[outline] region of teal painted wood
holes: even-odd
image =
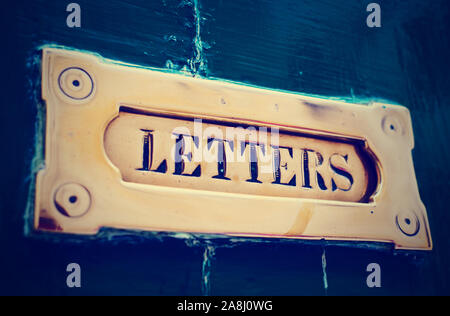
[[[374,30],[366,26],[368,1],[300,0],[226,0],[78,1],[82,11],[82,26],[78,30],[66,27],[66,2],[37,0],[12,2],[2,11],[3,61],[1,124],[3,150],[1,160],[3,167],[0,206],[1,294],[149,294],[193,295],[197,294],[272,295],[326,294],[331,295],[383,295],[450,294],[449,217],[447,198],[450,173],[447,167],[450,156],[448,143],[450,114],[449,63],[450,43],[449,36],[450,6],[446,0],[424,1],[378,1],[382,9],[382,27]],[[373,100],[385,100],[407,106],[411,111],[416,142],[413,154],[421,196],[428,210],[435,249],[430,253],[395,252],[390,248],[347,247],[334,244],[273,241],[181,239],[163,235],[155,236],[121,232],[120,236],[105,232],[99,240],[65,240],[39,237],[24,237],[24,214],[27,204],[35,146],[35,125],[37,121],[36,91],[40,74],[35,59],[38,55],[37,48],[45,44],[55,44],[96,52],[105,57],[141,65],[162,68],[210,78],[229,80],[255,85],[364,103]],[[80,263],[83,273],[83,287],[75,290],[66,287],[66,265],[71,262]],[[379,290],[366,287],[367,265],[373,262],[382,266],[382,286]],[[322,258],[326,259],[326,270],[322,264]]]

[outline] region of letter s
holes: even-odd
[[[338,177],[332,177],[332,191],[340,190],[343,191],[348,191],[352,188],[354,181],[353,176],[345,169],[345,165],[348,165],[348,155],[342,156],[344,155],[334,154],[329,159],[331,169],[335,172]]]

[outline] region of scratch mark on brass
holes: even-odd
[[[292,226],[286,234],[288,236],[300,236],[303,234],[307,227],[313,215],[314,205],[311,203],[305,203],[302,207],[300,211],[299,209],[298,215],[294,222]]]

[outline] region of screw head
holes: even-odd
[[[82,69],[77,67],[70,67],[63,70],[59,76],[58,81],[59,86],[64,95],[72,99],[77,100],[82,100],[86,99],[92,95],[94,91],[94,83],[92,78],[89,73]]]
[[[69,183],[63,185],[58,188],[55,194],[54,199],[55,206],[62,215],[73,218],[80,217],[86,214],[90,208],[91,202],[91,198],[88,190],[83,186],[79,184],[73,183]]]
[[[402,135],[403,133],[403,126],[401,120],[400,120],[396,117],[392,115],[387,115],[382,121],[382,128],[385,133],[392,136],[395,135]]]
[[[420,222],[418,218],[415,214],[407,212],[402,212],[396,216],[396,224],[399,230],[405,235],[409,237],[413,237],[417,235],[419,233],[420,229]]]

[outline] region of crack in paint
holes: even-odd
[[[202,292],[203,296],[208,296],[210,295],[211,287],[210,279],[211,269],[211,265],[213,258],[214,260],[215,252],[215,248],[212,244],[207,244],[206,246],[205,244],[205,249],[203,254],[202,273]]]
[[[200,12],[200,7],[199,0],[193,0],[193,7],[195,23],[195,36],[193,40],[194,48],[194,54],[193,58],[189,59],[188,61],[191,71],[195,76],[206,77],[207,73],[207,63],[204,57],[204,44],[201,38],[201,24],[202,18]]]
[[[323,283],[325,291],[325,295],[327,295],[328,289],[328,281],[326,269],[327,268],[326,253],[325,247],[323,247],[322,260],[322,265],[323,279]]]

